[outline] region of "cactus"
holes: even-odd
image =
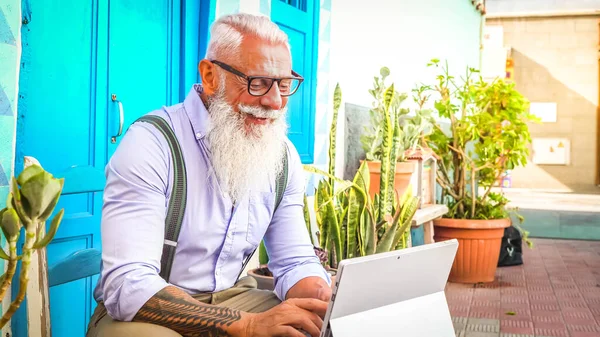
[[[17,264],[21,260],[21,271],[19,277],[19,291],[9,308],[0,319],[0,329],[8,322],[21,304],[26,294],[28,280],[28,272],[32,254],[35,250],[43,249],[50,243],[57,231],[65,210],[62,208],[52,219],[49,231],[44,235],[40,235],[45,227],[57,204],[63,188],[64,179],[57,179],[47,172],[41,166],[33,164],[24,169],[18,178],[12,177],[11,182],[11,191],[8,196],[5,209],[0,210],[0,227],[8,243],[9,251],[8,255],[0,246],[0,257],[8,262],[7,272],[0,277],[0,301],[4,298],[6,290],[10,288],[14,277]],[[17,243],[24,227],[25,238],[21,256],[17,254]]]

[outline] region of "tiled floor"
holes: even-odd
[[[448,283],[446,292],[457,335],[464,337],[529,337],[533,336],[600,337],[600,241],[571,241],[540,239],[534,239],[534,249],[525,248],[524,264],[520,266],[498,268],[496,281],[489,284],[466,284]]]

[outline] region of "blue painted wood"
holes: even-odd
[[[130,124],[142,115],[164,105],[169,105],[179,102],[180,94],[179,80],[180,70],[181,9],[179,1],[169,0],[156,0],[140,2],[122,0],[110,2],[109,11],[110,22],[109,29],[109,69],[107,98],[114,94],[123,105],[125,118],[123,131],[127,130]],[[119,105],[109,99],[108,114],[108,136],[117,135],[119,123]],[[113,154],[122,138],[120,136],[115,144],[109,143],[108,157]]]
[[[107,102],[106,96],[107,76],[107,48],[108,2],[104,0],[92,1],[71,0],[58,2],[50,0],[25,0],[23,6],[25,17],[32,17],[22,28],[22,54],[19,89],[16,161],[15,166],[16,175],[23,169],[23,156],[34,156],[50,172],[59,177],[65,176],[88,177],[84,178],[69,179],[65,187],[72,193],[61,196],[57,209],[65,208],[65,215],[54,240],[47,248],[48,263],[52,264],[76,250],[100,246],[99,226],[102,202],[103,173],[108,145],[106,137]],[[50,289],[50,312],[52,319],[52,334],[56,336],[82,336],[95,305],[91,297],[96,278],[91,277]],[[14,316],[12,327],[14,336],[27,336],[26,301]],[[19,289],[15,284],[12,289],[14,295]]]
[[[77,251],[72,254],[52,265],[48,267],[48,281],[49,287],[53,287],[59,285],[91,276],[99,274],[101,267],[101,253],[100,249],[90,248]]]
[[[200,22],[206,24],[210,11],[214,12],[214,0],[207,0],[206,10],[189,0],[150,0],[146,1],[114,0],[94,0],[90,1],[66,0],[58,2],[50,0],[24,0],[24,16],[32,19],[21,28],[23,49],[20,82],[19,113],[17,131],[17,157],[15,161],[15,174],[19,174],[23,167],[23,155],[33,156],[49,171],[56,176],[65,178],[65,189],[56,209],[65,208],[65,215],[54,240],[47,248],[48,265],[55,266],[75,252],[101,248],[100,223],[105,166],[121,138],[114,145],[109,139],[117,132],[119,123],[118,105],[110,99],[114,93],[124,106],[124,133],[132,121],[149,111],[178,102],[188,91],[189,86],[183,87],[198,68],[191,63],[199,60],[200,30],[192,27]],[[53,336],[83,337],[95,306],[93,292],[98,276],[93,273],[83,278],[64,283],[55,280],[53,274],[57,269],[50,272],[49,276],[55,283],[50,289],[50,311]],[[13,336],[26,337],[26,302],[13,317]],[[13,286],[13,296],[18,290],[18,286]]]
[[[200,83],[200,78],[198,67],[199,61],[205,57],[210,29],[210,25],[214,22],[215,18],[216,0],[182,0],[182,29],[183,33],[181,47],[182,64],[181,79],[181,91],[180,100],[183,101],[194,83]],[[204,38],[198,38],[199,36]]]
[[[276,23],[288,34],[292,51],[293,68],[306,79],[296,94],[291,97],[288,104],[289,137],[298,150],[303,163],[314,163],[314,123],[316,107],[316,96],[318,51],[319,1],[315,0],[294,1],[272,0],[271,5],[271,19]]]
[[[416,228],[411,228],[410,233],[411,231],[411,238],[412,246],[418,246],[423,245],[425,244],[424,239],[424,228],[422,224],[421,226],[420,226]]]

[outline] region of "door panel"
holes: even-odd
[[[106,53],[107,3],[103,1],[68,1],[36,0],[27,2],[27,14],[32,12],[31,18],[22,28],[22,42],[23,50],[20,83],[17,153],[15,167],[16,175],[23,169],[23,156],[34,156],[44,168],[56,176],[65,178],[64,192],[55,210],[65,209],[63,220],[54,240],[47,248],[50,264],[79,248],[100,247],[99,227],[105,162],[98,154],[106,153],[108,143],[98,130],[106,129],[106,100],[100,99],[106,90]],[[91,285],[95,277],[50,289],[52,326],[54,336],[81,336],[86,326],[95,304],[90,297]],[[26,305],[23,305],[13,319],[13,331],[15,336],[26,336]],[[73,238],[87,238],[73,243]],[[14,296],[19,287],[12,287]]]
[[[150,1],[128,0],[120,0],[110,2],[109,53],[109,96],[115,95],[122,105],[124,114],[123,133],[127,130],[128,126],[139,117],[151,111],[176,102],[179,98],[179,41],[180,35],[179,24],[180,2],[171,0],[154,0]],[[110,141],[111,136],[117,135],[119,124],[119,105],[109,99],[109,125],[107,139]],[[118,137],[115,143],[110,143],[108,156],[112,155],[122,137]]]
[[[316,48],[318,14],[319,8],[317,7],[318,1],[312,0],[271,0],[271,18],[288,35],[291,46],[293,69],[303,76],[305,80],[296,93],[289,100],[288,107],[289,138],[296,147],[303,163],[312,163],[314,150],[314,125],[316,81],[316,70],[317,65]]]
[[[174,103],[180,95],[179,74],[180,2],[171,0],[102,0],[82,1],[24,0],[24,7],[31,13],[31,20],[22,27],[23,52],[20,85],[16,174],[23,169],[23,156],[33,156],[50,172],[56,176],[65,178],[65,186],[56,210],[65,209],[65,215],[55,238],[47,248],[48,261],[50,265],[80,249],[95,247],[101,248],[100,223],[104,182],[104,167],[118,144],[119,136],[113,144],[110,137],[115,135],[119,125],[119,108],[110,96],[115,93],[124,107],[123,134],[132,121],[152,110]],[[95,276],[50,288],[50,311],[53,336],[84,336],[95,305],[92,292],[99,277]],[[13,336],[26,336],[26,306],[24,304],[13,318]],[[14,286],[13,295],[19,290]]]

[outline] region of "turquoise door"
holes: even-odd
[[[33,156],[48,170],[56,176],[65,178],[64,192],[56,209],[65,208],[65,216],[56,237],[47,249],[49,265],[80,249],[93,247],[101,248],[100,224],[105,165],[121,139],[119,131],[125,132],[132,121],[151,110],[176,103],[187,89],[180,84],[193,79],[197,70],[193,62],[197,62],[199,56],[198,27],[191,27],[189,22],[198,22],[200,4],[195,1],[151,0],[96,0],[92,1],[72,0],[23,0],[22,57],[18,111],[16,175],[23,169],[23,156]],[[96,276],[50,288],[50,310],[52,325],[52,335],[61,337],[84,336],[95,305],[92,294],[97,281]],[[27,337],[25,307],[23,305],[13,319],[14,336]],[[180,51],[185,49],[187,54],[184,61]],[[186,69],[182,72],[182,64],[186,64]],[[14,287],[14,295],[19,287]]]
[[[317,81],[316,74],[318,55],[317,47],[318,43],[319,1],[315,0],[271,0],[271,19],[281,27],[288,35],[291,45],[293,68],[306,79],[298,91],[290,98],[288,111],[289,131],[289,137],[297,149],[303,163],[314,163],[314,119],[316,107],[316,89]]]

